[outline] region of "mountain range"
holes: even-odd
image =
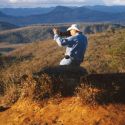
[[[57,6],[49,12],[48,13],[32,15],[22,17],[20,16],[17,17],[8,15],[3,13],[4,12],[0,12],[0,21],[3,21],[16,24],[17,25],[29,25],[33,24],[48,23],[62,23],[85,22],[120,22],[124,23],[125,21],[125,12],[123,8],[121,10],[123,11],[116,11],[116,13],[112,12],[114,8],[107,12],[106,11],[104,12],[105,9],[102,9],[101,11],[101,7],[95,7],[97,9],[94,9],[94,7],[89,8],[90,7],[74,7],[74,8],[62,6]]]
[[[92,10],[95,10],[103,12],[117,13],[120,13],[125,12],[125,6],[105,6],[101,5],[98,5],[94,6],[88,6],[86,7]]]
[[[0,11],[8,15],[14,16],[18,16],[16,17],[21,16],[26,16],[33,15],[44,14],[49,12],[53,10],[54,8],[55,7],[43,8],[38,7],[40,8],[0,8]]]
[[[0,8],[0,11],[8,15],[15,16],[26,16],[35,15],[48,13],[55,9],[57,7],[46,7],[42,8],[38,7],[39,8]],[[98,5],[94,6],[84,6],[87,8],[93,10],[104,12],[118,13],[125,12],[125,6],[107,6],[101,5]],[[71,8],[79,8],[77,7],[68,7]]]

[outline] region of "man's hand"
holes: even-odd
[[[55,34],[59,34],[59,30],[57,28],[53,28],[53,33]]]

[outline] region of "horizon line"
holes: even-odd
[[[12,6],[8,7],[4,6],[0,6],[0,8],[23,8],[21,9],[25,8],[23,9],[28,8],[26,9],[31,8],[51,8],[60,6],[65,7],[87,7],[91,6],[89,7],[100,6],[113,7],[117,6],[115,7],[119,6],[124,7],[125,5],[102,5],[96,4],[98,5],[60,5],[46,6],[36,6],[32,7],[34,6],[27,7],[29,6],[24,7],[20,6],[16,7],[17,6]]]

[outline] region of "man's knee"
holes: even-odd
[[[64,65],[64,61],[62,60],[61,60],[59,65]]]
[[[60,65],[70,65],[72,61],[70,60],[72,59],[64,59],[66,58],[62,59],[60,62]]]

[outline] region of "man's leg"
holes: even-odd
[[[81,62],[80,62],[76,60],[72,60],[72,61],[71,65],[74,66],[80,66]]]

